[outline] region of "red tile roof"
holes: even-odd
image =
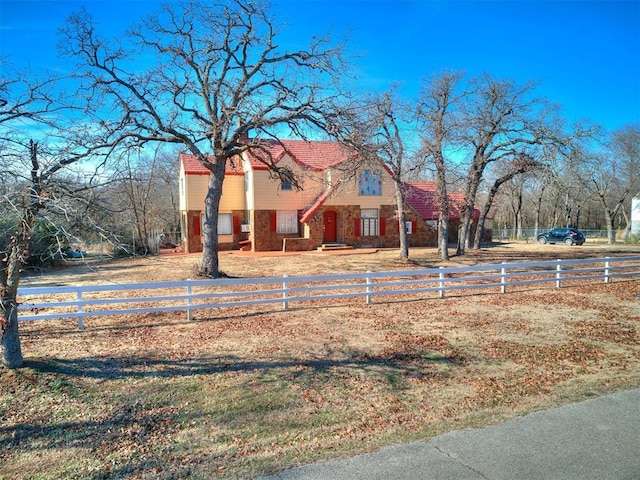
[[[265,169],[268,167],[258,158],[266,153],[265,161],[271,160],[275,163],[279,162],[285,154],[289,154],[295,163],[305,170],[318,171],[322,171],[339,164],[348,159],[353,153],[341,144],[335,142],[321,141],[289,140],[261,140],[261,146],[266,150],[262,153],[260,149],[255,149],[250,153],[249,158],[254,169]]]
[[[209,175],[211,172],[199,161],[194,154],[180,153],[179,159],[184,168],[185,174],[190,175]],[[239,157],[233,157],[233,161],[227,161],[226,168],[226,175],[243,175],[244,173],[242,166],[242,163]],[[209,160],[213,160],[213,156],[209,156]]]
[[[260,140],[261,149],[257,148],[251,151],[248,156],[252,168],[258,170],[268,169],[267,163],[272,162],[276,164],[282,159],[285,154],[289,154],[295,163],[305,170],[322,171],[339,164],[348,159],[353,153],[345,147],[336,142],[295,140]],[[180,153],[180,159],[184,166],[185,174],[204,175],[211,173],[197,159],[193,154]],[[227,174],[243,174],[242,165],[239,160],[232,163],[227,163]]]
[[[439,212],[436,186],[434,182],[412,182],[404,184],[405,190],[405,198],[408,204],[426,221],[437,221],[439,217]],[[464,194],[460,193],[448,193],[449,201],[449,220],[460,221],[460,207],[464,200]],[[474,207],[473,218],[475,219],[479,218],[479,210]]]
[[[300,219],[301,223],[307,223],[308,221],[324,203],[329,196],[337,189],[341,183],[340,181],[335,184],[321,193],[303,210],[302,215]]]

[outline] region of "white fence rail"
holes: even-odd
[[[294,302],[307,302],[364,297],[367,304],[372,303],[374,297],[389,295],[413,295],[422,298],[429,293],[442,297],[448,292],[476,289],[505,294],[509,287],[553,282],[558,289],[566,282],[602,279],[605,283],[615,278],[640,278],[640,256],[497,264],[412,270],[339,274],[334,275],[194,280],[114,285],[20,287],[18,294],[20,321],[60,318],[77,318],[79,328],[84,329],[84,317],[108,315],[185,311],[190,321],[195,310],[280,303],[285,310]],[[142,290],[149,295],[138,296]]]

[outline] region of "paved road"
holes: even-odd
[[[375,453],[361,455],[344,460],[318,463],[287,470],[261,479],[266,480],[512,480],[550,479],[555,480],[640,480],[640,388],[535,413],[494,426],[450,432],[426,441],[385,448]]]

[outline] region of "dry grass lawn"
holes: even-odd
[[[390,297],[367,306],[362,299],[299,306],[284,312],[276,306],[199,311],[190,323],[182,313],[88,318],[85,331],[79,332],[73,320],[21,323],[25,368],[0,372],[0,478],[141,478],[252,478],[298,464],[373,450],[387,444],[427,438],[451,429],[490,424],[528,412],[640,385],[640,277],[606,284],[590,280],[555,289],[552,284],[528,287],[506,294],[466,294],[442,299]],[[432,267],[442,265],[433,249],[413,249],[411,263],[400,263],[396,251],[343,255],[314,254],[269,256],[221,254],[221,269],[231,276],[271,276]],[[22,285],[130,282],[192,278],[199,256],[163,256],[84,264],[26,277]],[[592,245],[577,247],[527,245],[511,243],[453,258],[446,265],[525,260],[640,255],[640,247]]]

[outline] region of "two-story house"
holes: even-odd
[[[256,153],[246,152],[232,162],[228,162],[219,209],[218,230],[219,249],[233,249],[242,248],[255,251],[295,250],[313,250],[324,244],[343,244],[355,247],[399,247],[399,239],[393,177],[384,166],[351,168],[352,153],[338,143],[318,141],[284,140],[262,142],[263,148],[278,168],[290,170],[299,180],[300,188],[274,175]],[[201,220],[210,172],[199,163],[193,155],[180,154],[180,204],[183,244],[186,253],[202,251]],[[406,227],[409,247],[437,245],[435,224],[420,214],[420,202],[433,200],[433,195],[412,195],[406,210]]]

